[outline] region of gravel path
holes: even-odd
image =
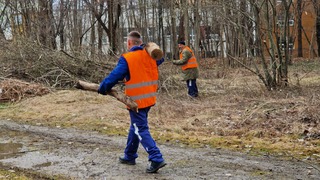
[[[0,164],[4,167],[14,167],[32,172],[36,172],[39,176],[44,175],[48,176],[60,175],[69,179],[164,179],[168,180],[185,179],[226,179],[230,180],[235,179],[312,179],[320,179],[320,175],[319,166],[306,161],[292,160],[283,160],[268,156],[251,156],[246,154],[209,148],[197,148],[179,147],[175,145],[170,145],[158,144],[168,165],[163,168],[156,174],[146,174],[145,170],[148,164],[146,153],[140,145],[139,153],[139,157],[135,166],[124,165],[118,163],[118,158],[123,152],[126,141],[126,137],[119,137],[102,135],[95,132],[81,131],[73,129],[53,128],[18,124],[13,121],[0,120]]]

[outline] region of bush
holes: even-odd
[[[85,54],[87,51],[79,52],[68,52],[49,49],[27,39],[22,39],[11,42],[6,41],[1,43],[2,45],[0,48],[0,59],[1,67],[0,76],[6,78],[13,78],[23,80],[29,82],[35,82],[44,84],[51,87],[67,88],[72,87],[77,79],[81,79],[93,82],[99,82],[114,66],[115,59],[107,56],[97,56],[93,59]]]

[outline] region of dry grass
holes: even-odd
[[[170,143],[182,145],[201,146],[209,146],[251,152],[276,153],[282,155],[290,155],[306,157],[320,162],[320,93],[320,74],[318,70],[320,66],[319,62],[297,63],[290,67],[290,71],[289,87],[272,92],[266,91],[264,87],[255,76],[242,69],[231,69],[218,67],[201,69],[201,76],[198,80],[198,85],[200,92],[200,99],[188,99],[185,82],[179,80],[179,69],[168,62],[160,67],[161,77],[161,86],[157,104],[150,111],[149,120],[151,131],[156,140],[163,143]],[[0,117],[13,119],[21,122],[42,125],[79,128],[89,130],[93,130],[112,135],[126,135],[129,124],[129,117],[125,106],[110,96],[102,96],[95,93],[72,89],[56,91],[43,96],[25,99],[21,102],[0,108]]]

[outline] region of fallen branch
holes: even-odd
[[[110,90],[112,91],[107,92],[107,94],[112,96],[116,98],[119,101],[123,103],[129,107],[132,110],[136,112],[138,111],[138,107],[135,101],[134,101],[129,97],[122,93],[120,93],[117,91],[113,89]],[[89,91],[98,92],[99,86],[99,84],[86,82],[84,81],[78,80],[78,81],[75,87],[78,89],[86,90]]]

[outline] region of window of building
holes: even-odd
[[[289,21],[289,26],[294,26],[294,21],[295,20],[291,19]]]

